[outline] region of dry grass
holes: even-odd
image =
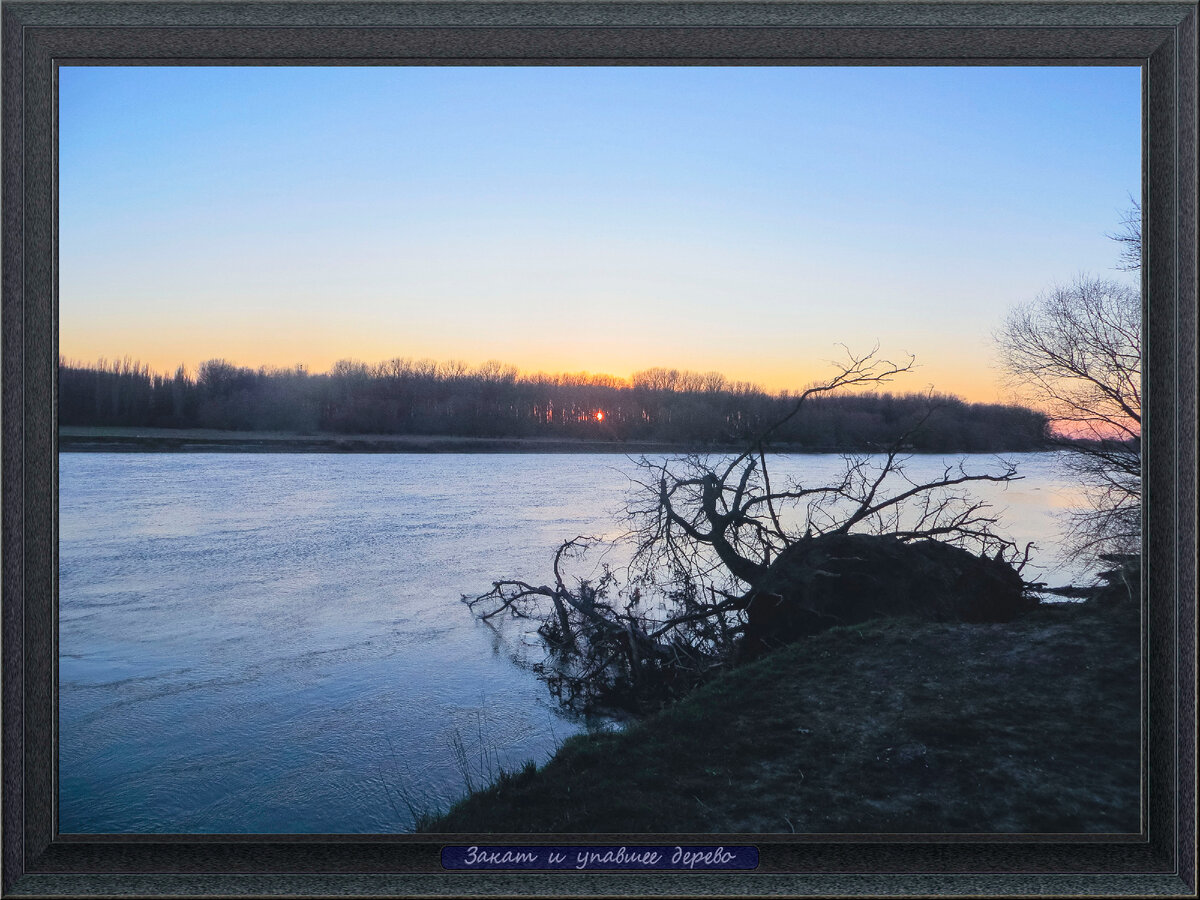
[[[902,620],[883,620],[814,636],[723,676],[657,715],[622,732],[572,738],[544,768],[505,776],[425,828],[435,832],[605,833],[671,832],[812,833],[855,832],[1135,832],[1139,826],[1139,634],[1137,610],[1130,604],[1103,607],[1076,605],[1043,607],[1017,623],[989,625],[933,624]]]

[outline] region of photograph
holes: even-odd
[[[0,897],[1195,896],[1196,605],[1197,13],[1194,3],[539,0],[218,3],[0,0]]]
[[[60,835],[742,835],[1139,835],[1144,823],[1143,334],[1143,69],[1142,65],[94,65],[65,62],[57,68],[56,816]]]

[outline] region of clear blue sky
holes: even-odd
[[[820,374],[839,343],[916,354],[922,369],[895,389],[939,388],[982,400],[999,396],[989,335],[1011,305],[1084,271],[1115,276],[1116,246],[1107,237],[1140,184],[1140,73],[1137,68],[656,67],[65,67],[60,70],[60,352],[82,362],[128,355],[163,371],[217,357],[250,366],[304,363],[319,372],[343,357],[373,362],[396,356],[508,361],[528,370],[606,372],[617,375],[656,365],[719,371],[773,388],[800,386]]]

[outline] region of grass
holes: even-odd
[[[392,771],[381,771],[380,776],[384,793],[399,827],[416,831],[427,830],[437,820],[440,810],[446,809],[447,801],[421,785],[422,779],[410,772],[397,753],[392,741],[387,739]],[[514,775],[502,766],[498,749],[485,733],[485,717],[482,711],[477,711],[473,738],[469,747],[461,729],[453,727],[446,741],[446,746],[462,785],[464,798]],[[536,769],[535,763],[528,761],[522,771],[528,774]]]
[[[666,832],[821,833],[854,832],[1116,832],[1139,830],[1140,639],[1138,610],[1130,605],[1071,604],[1044,606],[1013,624],[972,625],[883,620],[815,635],[720,677],[661,712],[622,731],[570,737],[544,767],[502,774],[487,788],[467,796],[443,816],[421,823],[427,832],[606,833]]]

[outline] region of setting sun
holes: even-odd
[[[595,419],[599,422],[603,421],[605,416],[603,411],[597,411],[595,415]]]

